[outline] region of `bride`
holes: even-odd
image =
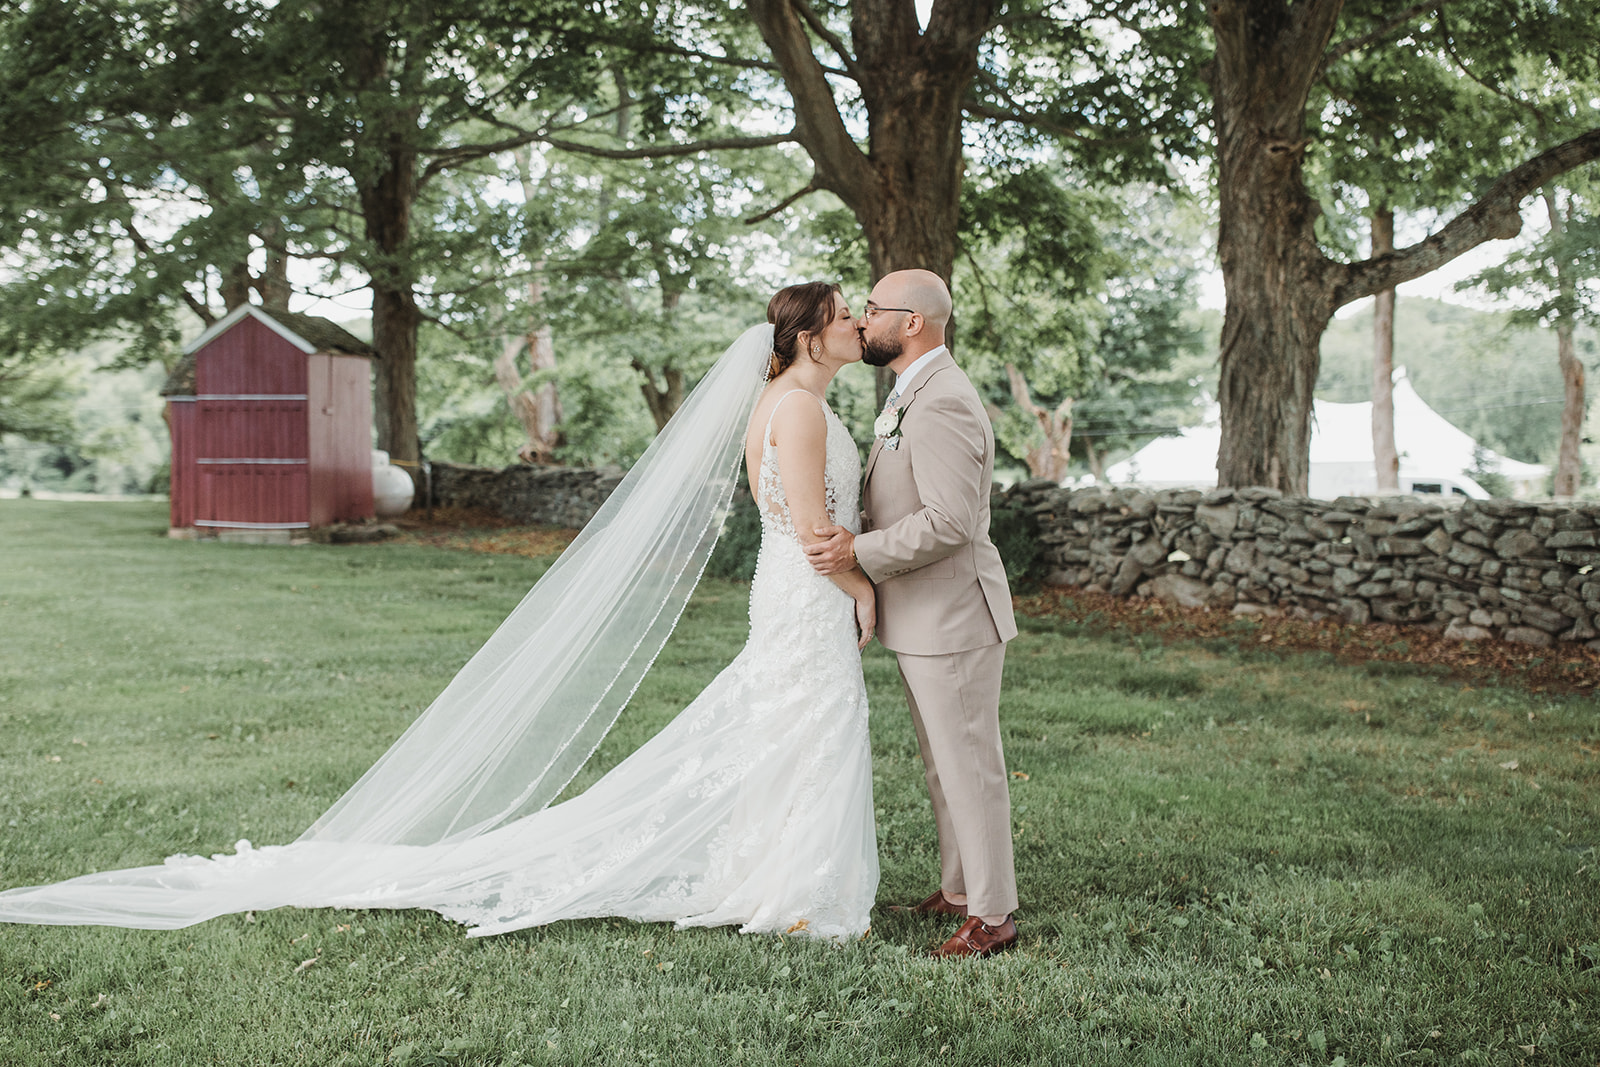
[[[732,345],[576,541],[435,701],[359,781],[292,845],[257,848],[242,840],[233,855],[169,857],[163,865],[112,871],[0,893],[0,921],[174,929],[231,912],[284,906],[430,909],[467,924],[477,937],[579,917],[609,916],[840,939],[865,933],[878,879],[865,693],[859,656],[876,626],[873,587],[860,571],[819,578],[801,549],[818,526],[858,524],[859,461],[855,443],[822,396],[837,369],[862,357],[859,339],[839,287],[814,281],[780,290],[768,305],[768,325],[750,329]],[[667,727],[579,796],[550,805],[603,738],[665,641],[701,572],[728,506],[742,453],[762,520],[760,555],[750,594],[750,639],[739,654]]]

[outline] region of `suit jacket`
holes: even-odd
[[[1003,562],[989,538],[990,504],[995,448],[992,426],[975,389],[947,351],[926,366],[898,403],[903,412],[898,449],[885,448],[884,438],[876,438],[868,459],[863,492],[863,532],[855,538],[855,557],[878,590],[878,639],[889,650],[917,655],[946,655],[1008,640],[1017,634]]]

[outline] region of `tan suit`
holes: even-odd
[[[878,588],[878,640],[898,655],[901,675],[919,740],[940,841],[943,891],[967,896],[970,915],[1010,914],[1017,902],[1012,858],[1008,782],[997,722],[1005,642],[1017,634],[1002,560],[988,536],[995,445],[992,429],[977,392],[947,351],[924,367],[897,404],[904,412],[897,449],[877,438],[869,456],[863,493],[864,529],[854,542],[856,559]]]

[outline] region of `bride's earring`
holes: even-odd
[[[812,357],[816,358],[820,356],[822,348],[819,344],[813,343],[810,350]]]

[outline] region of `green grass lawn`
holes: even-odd
[[[890,657],[875,645],[867,657],[883,882],[871,936],[848,947],[598,919],[476,940],[430,913],[275,910],[171,932],[0,926],[0,1064],[933,1064],[1600,1063],[1600,714],[1591,698],[1474,688],[1404,665],[1339,666],[1327,658],[1099,635],[1057,619],[1029,619],[1008,654],[1002,719],[1011,768],[1023,939],[1017,951],[989,961],[932,962],[925,955],[952,924],[889,912],[936,886],[935,842],[914,741]],[[0,887],[30,884],[108,868],[292,839],[373,761],[517,602],[548,562],[404,545],[253,547],[166,541],[162,507],[21,501],[0,501]],[[706,581],[630,710],[603,746],[585,782],[657,730],[731,658],[746,634],[744,586]]]

